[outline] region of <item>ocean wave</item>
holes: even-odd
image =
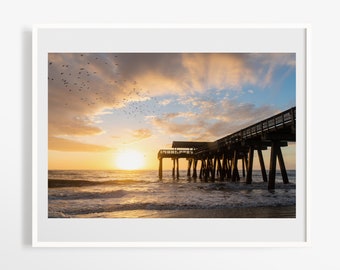
[[[132,180],[117,180],[99,181],[79,180],[74,180],[54,179],[48,179],[48,188],[54,188],[75,187],[84,187],[88,186],[105,185],[123,185],[137,183],[141,183],[144,181]]]
[[[214,190],[227,191],[238,191],[242,190],[246,191],[257,190],[267,190],[268,188],[267,184],[264,182],[254,182],[251,184],[242,183],[238,182],[216,182],[214,183],[207,183],[204,185],[198,185],[197,188],[203,190],[210,191]],[[295,183],[290,183],[286,184],[282,183],[276,183],[276,189],[279,190],[295,190],[296,186]],[[275,190],[271,191],[275,193]]]
[[[83,200],[98,199],[102,199],[119,198],[124,197],[127,193],[126,191],[122,190],[114,190],[116,191],[100,192],[87,192],[71,193],[67,193],[49,194],[48,199],[48,200],[52,201],[53,200]]]

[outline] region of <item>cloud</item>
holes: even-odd
[[[249,66],[248,59],[252,55],[246,54],[201,53],[187,53],[183,54],[179,53],[150,53],[135,54],[131,53],[121,55],[122,62],[119,66],[121,74],[127,74],[123,76],[134,81],[152,95],[161,95],[169,93],[183,95],[197,93],[201,93],[209,89],[222,89],[229,88],[235,90],[239,90],[243,84],[256,83],[259,78],[257,76],[256,67]]]
[[[216,54],[212,53],[210,54],[183,54],[183,64],[186,68],[187,74],[185,82],[188,87],[197,91],[202,92],[208,89],[222,89],[229,88],[233,90],[239,90],[243,84],[255,83],[257,79],[254,70],[248,67],[243,54]]]
[[[49,137],[48,140],[48,149],[51,150],[61,151],[72,152],[101,152],[111,150],[111,148],[103,146],[91,144],[87,144],[67,139],[55,137]]]
[[[161,106],[162,105],[165,106],[171,103],[172,101],[172,99],[165,99],[158,102]]]
[[[198,140],[213,141],[266,118],[278,112],[271,106],[266,106],[256,107],[255,105],[248,103],[236,103],[226,99],[217,101],[209,101],[198,98],[192,98],[191,102],[195,103],[197,113],[189,112],[167,114],[149,119],[153,126],[165,134],[182,136],[188,140]]]
[[[152,131],[148,129],[136,129],[138,130],[133,130],[127,133],[131,133],[130,134],[130,138],[128,135],[125,137],[124,136],[125,142],[124,140],[123,144],[130,144],[146,139],[151,137],[152,135]]]
[[[101,134],[104,131],[98,127],[94,126],[94,120],[85,115],[75,116],[70,115],[72,114],[65,115],[61,114],[49,115],[49,134],[61,136],[66,135],[82,136],[97,135]]]
[[[140,140],[148,138],[152,136],[152,132],[148,129],[137,129],[139,130],[135,130],[132,132],[132,136],[137,139]]]
[[[261,87],[266,87],[270,85],[274,82],[274,76],[276,71],[282,67],[286,67],[292,71],[295,71],[296,61],[296,57],[295,53],[265,53],[267,54],[259,53],[254,53],[247,59],[248,65],[251,69],[255,71],[255,74],[258,79],[256,84]]]

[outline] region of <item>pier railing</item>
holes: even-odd
[[[262,121],[247,127],[236,132],[228,135],[212,143],[209,143],[209,146],[201,147],[195,150],[195,154],[203,153],[209,150],[215,150],[221,147],[254,138],[258,138],[267,134],[279,131],[285,128],[295,128],[296,116],[296,106],[290,109],[273,116]]]
[[[193,157],[194,155],[194,151],[191,149],[179,149],[181,150],[173,149],[160,149],[158,153],[158,158],[164,158],[181,157]]]
[[[218,145],[223,144],[233,143],[240,140],[244,140],[259,136],[264,134],[284,128],[289,127],[295,128],[296,114],[296,106],[290,109],[273,116],[253,125],[252,125],[234,133],[226,136],[216,141]]]

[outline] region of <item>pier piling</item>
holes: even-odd
[[[288,177],[285,166],[282,153],[281,150],[281,149],[279,146],[277,153],[277,155],[279,163],[280,168],[283,181],[285,184],[289,183]]]
[[[267,175],[265,167],[264,159],[263,158],[262,151],[263,150],[259,149],[257,151],[259,159],[259,161],[261,169],[262,177],[264,182],[267,182]]]
[[[187,176],[190,177],[191,175],[191,171],[192,159],[188,159],[188,163]]]
[[[197,164],[198,160],[196,159],[194,159],[193,164],[193,172],[192,176],[195,180],[197,177]]]
[[[247,184],[251,184],[252,182],[252,178],[253,162],[254,152],[254,148],[255,147],[251,146],[249,148],[249,156],[247,169],[247,173],[246,182]]]
[[[268,190],[275,189],[275,185],[276,169],[276,162],[277,154],[279,146],[277,141],[273,141],[271,147],[270,162],[269,175]]]
[[[160,158],[159,161],[159,179],[162,179],[162,174],[163,170],[162,165],[162,158]]]

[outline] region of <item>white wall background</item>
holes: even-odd
[[[14,0],[3,2],[0,10],[1,32],[1,48],[0,65],[2,102],[0,108],[1,137],[0,142],[0,176],[1,182],[0,203],[0,269],[102,269],[106,268],[119,269],[285,269],[339,269],[338,248],[340,237],[339,193],[340,187],[340,179],[338,171],[339,151],[337,119],[339,114],[338,103],[339,53],[340,43],[338,38],[340,21],[338,14],[337,1],[298,1],[294,0],[278,1],[253,0],[223,1],[194,1],[190,4],[183,1],[160,1],[154,0],[132,1],[128,0],[120,1],[73,1],[67,0],[49,1],[37,0],[25,1]],[[31,150],[31,120],[31,33],[32,25],[42,23],[205,23],[308,23],[312,26],[310,88],[307,94],[309,111],[308,118],[309,162],[308,181],[311,185],[310,222],[312,246],[303,248],[168,248],[119,248],[31,248]]]

